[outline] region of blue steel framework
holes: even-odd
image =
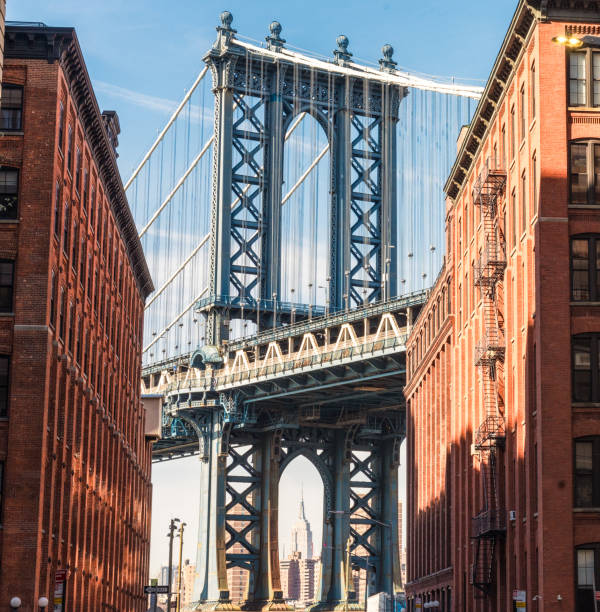
[[[310,113],[325,130],[331,151],[330,204],[329,300],[333,311],[396,295],[396,260],[389,255],[396,245],[396,127],[399,105],[408,89],[374,75],[322,69],[308,62],[291,61],[288,56],[275,57],[285,42],[280,36],[281,26],[274,21],[267,39],[269,55],[235,40],[231,14],[224,12],[215,45],[204,59],[212,71],[215,100],[215,121],[213,155],[209,296],[202,301],[202,311],[207,314],[206,344],[217,345],[228,338],[229,321],[244,318],[257,322],[259,330],[272,324],[273,316],[288,322],[292,311],[300,318],[308,306],[280,303],[281,216],[284,138],[289,125],[301,113]],[[339,36],[334,62],[343,69],[351,57],[346,36]],[[392,48],[386,44],[380,70],[393,71]]]
[[[280,472],[298,455],[306,456],[318,469],[324,484],[322,571],[317,610],[360,609],[351,579],[352,568],[369,569],[371,592],[395,592],[401,589],[397,524],[397,473],[400,444],[405,434],[402,388],[405,380],[404,341],[411,322],[427,293],[396,298],[396,257],[391,256],[396,244],[396,125],[401,101],[408,89],[392,78],[395,68],[390,45],[385,45],[379,70],[365,70],[351,61],[347,38],[340,35],[333,65],[285,53],[280,24],[272,23],[266,52],[236,39],[231,14],[224,12],[215,45],[204,59],[212,73],[215,110],[208,296],[196,305],[207,318],[206,344],[192,354],[145,369],[145,390],[164,394],[164,439],[156,444],[154,455],[158,459],[198,452],[202,460],[199,539],[194,600],[198,609],[235,609],[228,592],[227,569],[235,566],[249,571],[245,609],[289,609],[282,597],[278,556],[278,488]],[[300,113],[310,113],[326,132],[330,153],[329,311],[320,319],[318,307],[280,302],[281,218],[284,137]],[[249,319],[258,324],[256,337],[229,342],[229,321]],[[229,552],[237,542],[245,552]]]
[[[198,452],[201,458],[201,512],[195,598],[199,608],[231,609],[226,569],[233,566],[250,572],[245,609],[287,609],[281,594],[278,555],[278,483],[281,472],[299,454],[313,462],[324,483],[322,571],[318,609],[360,609],[350,578],[351,568],[369,568],[371,592],[395,592],[401,588],[397,528],[397,475],[399,447],[405,433],[402,391],[405,379],[404,343],[411,322],[426,298],[426,291],[421,293],[267,331],[252,339],[233,342],[220,352],[220,362],[207,360],[206,369],[196,368],[198,355],[191,355],[177,367],[160,364],[145,373],[145,390],[165,396],[166,431],[153,452],[158,460]],[[228,552],[236,542],[242,545],[244,553]]]

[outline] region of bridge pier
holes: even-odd
[[[358,568],[366,569],[370,578],[369,594],[381,591],[393,593],[400,589],[398,542],[397,487],[398,450],[403,433],[400,429],[386,434],[384,423],[333,427],[328,423],[258,426],[241,422],[240,413],[227,412],[223,406],[208,406],[202,409],[204,415],[201,419],[197,408],[193,425],[199,436],[201,449],[200,502],[200,519],[194,600],[197,610],[222,610],[285,611],[293,609],[283,600],[279,570],[278,519],[280,473],[287,464],[301,453],[312,461],[322,476],[324,485],[322,567],[317,602],[311,609],[316,612],[339,610],[363,610],[364,602],[358,600],[351,570]],[[233,567],[245,569],[249,573],[245,599],[241,604],[232,602],[227,570]],[[191,415],[186,408],[177,414],[190,422]]]

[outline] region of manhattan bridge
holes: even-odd
[[[384,45],[378,66],[354,59],[346,36],[339,36],[331,59],[293,49],[282,37],[282,26],[274,21],[264,44],[237,35],[230,12],[223,12],[215,43],[203,58],[205,66],[129,180],[126,188],[156,288],[146,304],[142,391],[162,398],[162,438],[154,444],[154,461],[164,461],[198,453],[201,463],[199,540],[194,598],[199,609],[238,609],[231,602],[226,570],[235,566],[249,573],[245,609],[290,610],[282,596],[278,556],[278,491],[281,472],[300,454],[309,459],[322,477],[324,491],[321,583],[316,610],[361,609],[350,574],[359,567],[369,573],[369,593],[401,591],[397,515],[399,451],[405,432],[405,340],[442,262],[444,227],[443,183],[453,161],[459,127],[469,122],[482,89],[445,79],[412,75],[397,68],[391,45]]]

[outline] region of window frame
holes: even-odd
[[[594,49],[590,47],[591,48],[573,50],[568,52],[566,65],[567,69],[567,107],[579,109],[588,108],[600,108],[600,92],[598,95],[598,102],[594,104],[594,96],[593,85],[594,81],[593,74],[593,56],[596,55],[600,56],[600,51]],[[584,57],[584,68],[585,80],[584,84],[585,96],[585,102],[582,104],[573,104],[571,101],[570,89],[571,77],[571,64],[570,59],[572,55],[580,55]]]
[[[5,384],[2,384],[2,380],[0,375],[0,418],[4,418],[8,417],[10,402],[10,393],[11,371],[11,356],[6,354],[0,354],[0,362],[6,360],[7,369],[6,376],[6,380]],[[1,405],[4,403],[4,407]]]
[[[591,611],[595,609],[594,594],[594,585],[597,590],[600,585],[600,543],[596,542],[591,542],[578,545],[574,550],[574,579],[575,597],[577,609],[583,612]],[[580,586],[579,583],[579,576],[578,551],[594,551],[594,581],[593,585]],[[589,592],[591,598],[590,602],[592,606],[586,606],[586,602],[580,601],[581,593]]]
[[[15,259],[1,258],[0,260],[0,264],[8,263],[11,264],[11,281],[10,285],[3,285],[0,274],[0,288],[10,287],[10,307],[5,310],[0,306],[0,313],[6,314],[10,314],[14,313],[14,300],[15,278]]]
[[[568,173],[569,195],[569,206],[600,206],[600,184],[599,187],[599,197],[597,202],[594,194],[596,193],[595,185],[594,150],[595,146],[600,146],[600,139],[596,138],[585,138],[581,139],[575,139],[568,142]],[[572,162],[572,148],[577,145],[586,145],[586,172],[587,180],[586,203],[573,203]]]
[[[2,116],[0,113],[0,132],[23,132],[23,127],[24,111],[25,89],[23,85],[12,83],[2,83],[2,88],[3,92],[10,90],[20,90],[21,96],[20,107],[11,107],[11,111],[18,109],[19,113],[19,127],[4,127],[2,124]],[[6,102],[6,97],[2,94],[2,101]],[[2,109],[2,104],[0,104],[0,112]]]
[[[600,283],[598,279],[600,275],[600,266],[596,267],[596,263],[597,259],[596,254],[600,244],[600,233],[587,233],[583,234],[574,234],[569,237],[569,241],[570,299],[571,302],[581,303],[600,302]],[[589,299],[577,299],[574,295],[574,287],[573,285],[574,273],[573,241],[580,240],[587,241],[588,245],[588,267],[587,267]],[[592,261],[593,256],[594,266],[590,265]]]
[[[600,403],[600,374],[599,376],[600,361],[598,353],[600,346],[600,332],[576,334],[571,336],[571,399],[572,403],[577,404]],[[576,397],[575,372],[575,340],[583,341],[589,338],[590,362],[590,390],[588,399],[580,399]]]
[[[6,171],[14,172],[16,175],[16,189],[14,195],[8,192],[0,194],[0,200],[4,195],[8,196],[13,195],[14,197],[14,205],[13,203],[14,214],[4,214],[4,211],[0,212],[0,219],[11,221],[15,221],[18,220],[20,185],[21,172],[19,167],[6,165],[0,165],[0,173]]]
[[[586,436],[573,439],[573,507],[578,509],[591,508],[600,508],[600,436]],[[592,443],[592,466],[591,470],[592,484],[592,505],[579,505],[577,502],[577,485],[578,477],[587,476],[589,475],[583,472],[578,475],[577,464],[577,444]]]

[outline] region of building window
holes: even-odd
[[[572,397],[574,402],[600,402],[599,363],[600,334],[598,333],[576,335],[572,337]]]
[[[64,127],[65,111],[64,106],[62,102],[60,102],[59,118],[58,131],[58,148],[62,154],[63,149]]]
[[[511,226],[512,242],[512,246],[515,247],[517,243],[517,219],[518,215],[517,208],[517,200],[516,189],[513,189],[511,193],[511,204],[512,208],[511,212],[512,222]]]
[[[502,150],[501,148],[502,160],[502,166],[505,170],[507,166],[506,159],[507,150],[506,141],[506,127],[503,123],[501,133],[501,144]]]
[[[581,508],[600,507],[600,436],[577,438],[574,443],[574,463],[575,467],[574,480],[574,507]]]
[[[83,172],[83,198],[82,202],[83,208],[84,213],[87,214],[87,209],[89,190],[89,176],[86,168]]]
[[[0,166],[0,219],[16,219],[18,206],[18,191],[19,171],[15,168]]]
[[[80,271],[79,278],[81,286],[83,287],[85,283],[85,267],[87,260],[87,244],[84,236],[81,240],[80,266]]]
[[[78,264],[78,254],[79,244],[78,229],[78,225],[76,220],[74,220],[73,225],[72,243],[72,247],[71,264],[74,271],[77,272]]]
[[[91,190],[90,209],[90,224],[93,232],[95,230],[94,226],[95,212],[96,194],[95,189],[93,186]]]
[[[56,323],[55,319],[56,315],[56,293],[57,289],[56,282],[56,274],[53,269],[51,277],[51,281],[50,308],[50,324],[53,328]]]
[[[71,301],[69,309],[69,328],[68,351],[73,354],[74,341],[75,331],[75,310],[74,305]]]
[[[516,130],[516,121],[515,106],[513,105],[510,112],[511,114],[511,120],[510,118],[511,123],[510,127],[511,133],[510,132],[511,146],[511,159],[514,159],[516,152],[516,137],[517,139]]]
[[[13,312],[13,296],[14,274],[14,261],[10,260],[0,260],[0,313]]]
[[[576,582],[577,586],[576,603],[576,608],[577,612],[595,612],[596,608],[595,593],[597,589],[597,585],[600,585],[598,569],[600,568],[600,543],[591,543],[580,546],[576,550]]]
[[[533,207],[533,211],[534,217],[538,212],[538,197],[537,174],[537,157],[535,153],[532,158],[532,176],[531,180],[532,184]]]
[[[576,205],[600,205],[600,141],[576,141],[570,143],[570,203]]]
[[[521,87],[520,92],[521,119],[521,140],[525,139],[526,131],[526,127],[527,111],[525,91],[525,86],[524,83]]]
[[[0,107],[0,130],[5,131],[18,130],[22,130],[23,98],[23,87],[17,85],[3,84]]]
[[[537,102],[536,99],[536,78],[535,63],[532,63],[530,71],[530,81],[531,85],[530,89],[531,93],[531,108],[532,120],[535,118],[537,110],[536,107]]]
[[[595,107],[600,106],[600,53],[589,49],[584,51],[570,52],[569,57],[569,106],[580,106]]]
[[[81,165],[82,157],[80,149],[77,147],[76,152],[76,156],[75,179],[75,187],[78,194],[80,193],[81,181]]]
[[[73,127],[69,126],[68,131],[67,154],[67,169],[70,174],[72,174],[73,154],[73,133],[72,128]]]
[[[0,355],[0,417],[6,417],[8,413],[9,393],[10,360],[10,357],[5,355]]]
[[[527,197],[527,188],[526,173],[524,170],[521,176],[521,187],[522,209],[522,232],[526,232],[528,218]]]
[[[64,289],[61,289],[60,295],[59,312],[59,336],[64,342],[65,334],[65,300]]]
[[[571,238],[571,301],[600,301],[600,235],[580,235]]]
[[[63,232],[63,251],[68,255],[69,235],[70,227],[69,204],[65,201],[65,206]]]
[[[55,193],[54,218],[54,233],[57,238],[59,238],[60,232],[60,201],[61,189],[60,180],[56,180]]]

